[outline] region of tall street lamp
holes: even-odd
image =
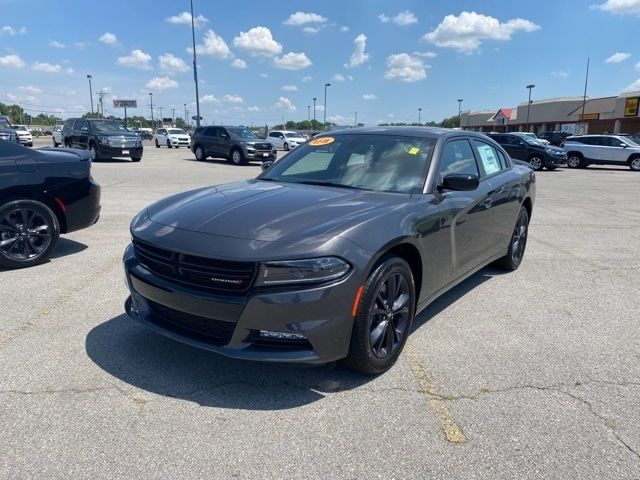
[[[461,105],[463,101],[463,99],[459,98],[457,101],[459,105],[458,118],[458,128],[461,129]]]
[[[193,66],[195,87],[196,99],[196,127],[200,127],[200,117],[199,94],[198,89],[197,66],[196,48],[195,39],[195,32],[193,12],[193,0],[190,1],[191,9],[191,17],[192,33],[193,55]]]
[[[308,106],[307,109],[308,107],[308,121],[310,121],[310,108],[312,107]]]
[[[313,97],[313,123],[315,129],[316,117],[316,103],[317,97]]]
[[[188,123],[187,114],[186,103],[184,103],[184,113],[185,111],[184,118],[184,122],[186,126]]]
[[[531,101],[531,93],[532,89],[536,86],[534,84],[530,84],[525,87],[529,90],[528,100],[527,117],[526,121],[527,127],[527,133],[529,130],[529,117]]]
[[[151,120],[151,127],[152,129],[154,128],[154,124],[153,107],[153,95],[150,91],[149,95],[150,97],[150,102]]]
[[[327,87],[329,87],[332,85],[329,83],[325,83],[324,90],[324,103],[323,122],[323,130],[326,130],[326,114],[327,96]]]
[[[418,124],[420,127],[421,123],[421,113],[422,109],[420,106],[418,109]]]
[[[92,75],[87,75],[87,78],[89,83],[90,93],[91,110],[92,116],[94,113],[93,99],[92,92],[92,85],[91,83]]]

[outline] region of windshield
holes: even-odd
[[[0,117],[0,128],[10,128],[10,124],[8,122],[6,118]]]
[[[171,134],[182,135],[186,135],[186,133],[184,130],[180,129],[168,129],[168,133]]]
[[[237,138],[249,138],[254,139],[258,138],[252,131],[246,128],[229,128],[227,129],[232,137]]]
[[[27,131],[27,128],[23,125],[14,125],[14,129],[17,131]]]
[[[286,182],[321,185],[377,191],[401,193],[418,193],[422,191],[428,166],[435,143],[434,139],[388,135],[342,134],[341,135],[317,137],[288,154],[261,175],[259,179]]]
[[[121,123],[114,121],[92,121],[91,124],[94,131],[106,133],[122,132],[123,133],[128,131]]]
[[[519,135],[524,141],[531,145],[534,145],[539,146],[543,144],[535,137],[531,135],[523,134],[524,135]]]

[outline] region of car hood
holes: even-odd
[[[359,190],[254,180],[239,182],[187,192],[161,201],[148,208],[148,216],[152,222],[173,228],[201,233],[257,241],[295,243],[329,235],[339,235],[348,229],[406,205],[411,196],[399,194],[371,192]]]

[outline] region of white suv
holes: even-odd
[[[567,137],[563,147],[567,154],[567,165],[571,168],[584,168],[591,164],[602,165],[611,165],[628,166],[631,170],[640,171],[640,144],[636,143],[631,137],[614,135],[582,135]]]
[[[62,135],[62,126],[59,125],[54,127],[52,134],[52,139],[54,147],[58,147],[58,146],[63,144]]]
[[[158,149],[161,146],[166,146],[169,148],[178,148],[182,146],[190,148],[191,144],[190,136],[183,130],[178,128],[160,128],[156,130],[155,141],[155,145]]]
[[[32,147],[33,145],[33,138],[31,133],[29,129],[24,125],[15,125],[14,123],[13,128],[15,129],[20,143],[27,146]]]
[[[281,149],[287,151],[293,149],[307,141],[298,133],[294,131],[275,130],[268,133],[267,140],[277,149]]]

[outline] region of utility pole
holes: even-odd
[[[93,100],[92,93],[92,85],[91,83],[92,75],[87,75],[87,78],[89,83],[90,93],[91,110],[92,116],[94,112]]]
[[[461,129],[461,105],[463,101],[462,97],[461,99],[460,97],[457,101],[459,105],[458,120],[458,128]]]
[[[324,88],[324,101],[323,120],[323,130],[326,130],[326,115],[327,97],[327,87],[329,87],[332,85],[329,83],[325,83]]]
[[[418,124],[420,127],[421,123],[421,113],[422,109],[420,106],[418,109]]]
[[[528,104],[527,113],[526,125],[527,123],[527,132],[531,131],[530,130],[529,123],[529,116],[531,101],[531,91],[535,86],[534,84],[530,84],[525,87],[529,90]]]
[[[100,90],[102,91],[97,92],[97,94],[99,98],[99,102],[98,113],[102,116],[100,117],[104,117],[104,98],[107,94],[107,92]]]
[[[192,32],[193,54],[193,66],[195,87],[196,99],[196,107],[197,111],[196,116],[196,126],[199,127],[200,125],[200,117],[199,94],[198,89],[197,66],[196,48],[195,39],[195,32],[193,10],[193,0],[190,1],[191,9],[191,18]]]
[[[357,127],[357,119],[358,113],[357,111],[355,112],[354,127]]]
[[[585,83],[583,97],[582,112],[581,117],[581,121],[580,123],[582,124],[581,129],[582,131],[579,133],[586,134],[585,121],[584,119],[585,113],[586,98],[588,82],[589,67],[590,59],[588,56],[587,65],[587,66],[585,78]]]
[[[172,126],[176,125],[175,124],[175,108],[172,108]]]
[[[188,125],[189,122],[188,121],[187,112],[186,103],[184,103],[184,112],[185,110],[184,120],[185,126]]]
[[[315,97],[313,97],[313,125],[315,129],[316,117],[316,102],[317,98]]]
[[[151,120],[151,128],[154,129],[154,124],[153,105],[153,93],[150,92],[149,94],[150,98],[150,102]]]
[[[159,108],[158,106],[160,113],[160,128],[162,128],[164,123],[163,116],[163,108],[161,105]]]
[[[310,105],[308,105],[308,121],[310,121]]]

